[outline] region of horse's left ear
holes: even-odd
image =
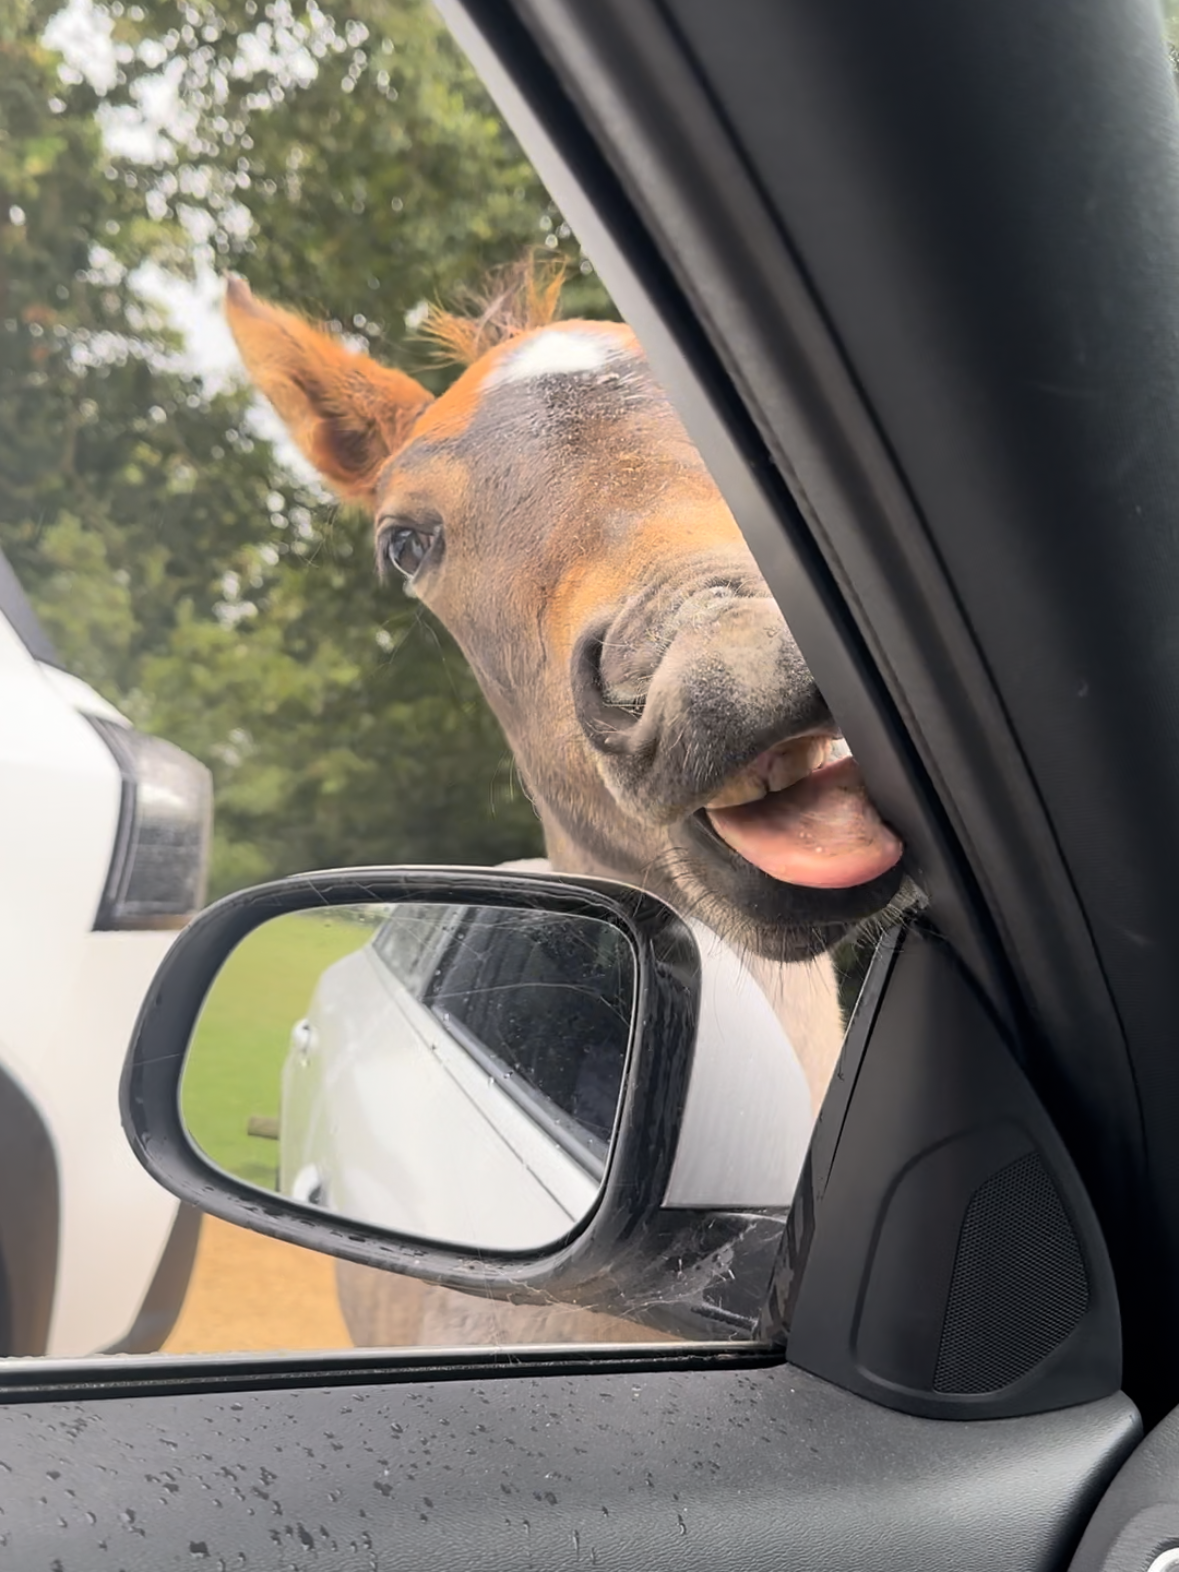
[[[250,377],[280,415],[298,447],[335,490],[348,500],[372,504],[377,475],[385,460],[402,447],[416,418],[432,400],[432,395],[412,378],[349,349],[292,313],[256,298],[243,280],[232,276],[227,284],[225,310],[230,327]]]

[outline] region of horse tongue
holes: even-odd
[[[895,865],[903,853],[902,843],[884,824],[868,798],[856,761],[849,757],[815,771],[791,787],[738,807],[708,810],[708,816],[716,832],[738,854],[776,880],[800,886],[818,888],[848,888],[876,879]]]

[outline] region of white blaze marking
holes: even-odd
[[[518,382],[551,375],[589,373],[601,369],[611,358],[614,347],[607,337],[578,330],[549,330],[538,335],[504,358],[488,379],[492,383]]]

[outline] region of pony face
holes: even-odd
[[[870,804],[857,768],[733,519],[628,328],[609,322],[515,322],[503,333],[484,320],[465,350],[474,362],[437,401],[413,380],[356,354],[234,283],[228,295],[228,316],[249,371],[328,482],[372,515],[378,571],[430,607],[460,644],[499,719],[543,823],[551,860],[566,871],[599,873],[644,886],[758,954],[794,961],[819,953],[897,895],[902,847]],[[441,336],[460,337],[463,319],[446,319]]]

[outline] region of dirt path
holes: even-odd
[[[339,1288],[344,1287],[351,1321],[366,1346],[502,1346],[519,1343],[663,1342],[665,1336],[646,1328],[568,1306],[531,1307],[497,1303],[430,1287],[415,1280],[342,1262],[339,1273],[333,1257],[287,1244],[208,1216],[204,1217],[189,1290],[178,1321],[162,1350],[166,1353],[260,1352],[349,1348],[354,1345],[339,1305]]]
[[[353,1345],[338,1306],[333,1259],[205,1216],[192,1276],[182,1312],[162,1351],[173,1353],[200,1353],[348,1348]]]

